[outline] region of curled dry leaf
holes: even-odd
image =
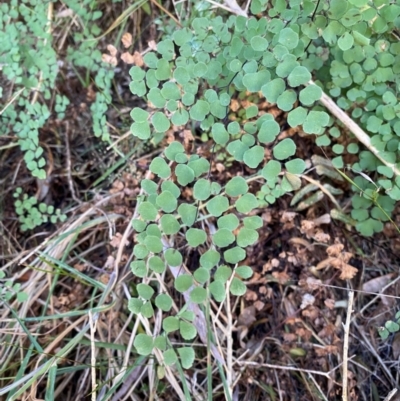
[[[110,242],[110,245],[116,248],[120,246],[121,241],[122,237],[121,233],[116,233],[113,237]]]
[[[72,9],[68,8],[61,11],[56,14],[56,18],[61,18],[72,17],[74,15],[74,11]]]
[[[390,283],[394,276],[394,273],[390,273],[382,276],[379,276],[368,281],[363,284],[362,289],[363,291],[375,293],[379,293],[386,285]]]
[[[252,325],[256,320],[256,319],[255,315],[256,311],[255,307],[252,304],[251,306],[244,308],[240,314],[238,318],[238,325],[240,326],[244,326],[248,327]]]
[[[131,46],[132,44],[132,35],[129,33],[127,32],[122,35],[121,41],[124,47],[127,48]]]
[[[133,64],[139,67],[142,67],[144,64],[143,58],[141,54],[137,51],[136,50],[132,56],[129,52],[124,52],[121,56],[121,60],[125,62],[127,64]]]
[[[109,52],[111,56],[115,57],[117,55],[118,51],[115,46],[114,46],[110,44],[108,46],[107,44],[107,49]]]
[[[298,213],[293,212],[289,212],[285,211],[282,215],[280,220],[281,220],[282,223],[291,222],[293,221],[297,214]]]
[[[304,309],[308,307],[309,306],[313,305],[315,301],[315,297],[312,295],[308,293],[305,293],[302,298],[302,302],[300,306],[301,309]]]
[[[129,64],[134,64],[135,60],[134,61],[134,56],[132,55],[128,52],[125,52],[121,54],[121,59],[124,63]]]
[[[107,54],[102,54],[102,61],[106,63],[110,64],[115,67],[117,64],[118,63],[117,58]]]
[[[312,277],[307,277],[306,282],[306,284],[309,289],[310,290],[314,290],[318,289],[322,285],[322,281],[320,279],[316,279]]]
[[[324,302],[325,305],[328,309],[333,310],[335,306],[335,300],[333,299],[327,298],[329,299],[325,299]]]
[[[148,43],[149,48],[154,51],[157,50],[157,45],[155,41],[154,40],[150,40]]]
[[[315,240],[322,243],[327,243],[329,242],[331,238],[329,234],[325,233],[320,230],[319,230],[315,233],[314,238]]]
[[[335,244],[328,247],[326,251],[329,256],[333,257],[337,257],[342,251],[344,247],[344,245],[339,243],[337,244]]]

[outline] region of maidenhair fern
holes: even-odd
[[[54,11],[54,1],[46,2],[35,0],[11,0],[0,5],[0,68],[3,84],[0,93],[1,104],[0,111],[2,122],[0,126],[0,135],[8,135],[13,131],[24,154],[24,160],[28,169],[33,176],[42,179],[46,179],[46,162],[43,147],[40,142],[39,132],[47,123],[50,117],[64,120],[66,109],[70,101],[65,95],[53,94],[61,62],[54,49],[53,27],[60,17]],[[67,5],[79,20],[83,30],[71,31],[76,46],[68,48],[67,61],[72,64],[78,74],[84,69],[87,78],[81,80],[87,87],[91,82],[90,74],[93,74],[97,92],[95,100],[91,106],[94,134],[105,141],[109,141],[109,137],[105,114],[111,101],[110,90],[113,72],[109,65],[103,64],[101,52],[96,49],[98,42],[94,39],[102,33],[95,22],[103,13],[96,9],[98,2],[91,0],[72,0]],[[31,229],[40,223],[41,218],[38,214],[35,219],[22,222],[23,229]],[[50,110],[52,95],[55,99],[54,108]],[[18,212],[20,220],[24,216]]]
[[[188,154],[180,142],[171,142],[160,157],[156,157],[149,166],[154,178],[141,181],[144,196],[139,200],[138,217],[132,224],[137,233],[132,272],[147,283],[138,285],[138,295],[130,301],[130,310],[150,318],[154,314],[153,305],[165,312],[170,311],[172,304],[169,295],[155,293],[148,281],[153,274],[162,274],[167,267],[180,267],[182,274],[175,279],[175,289],[182,293],[190,292],[191,303],[203,305],[210,295],[218,302],[223,302],[228,291],[235,295],[241,295],[247,290],[244,281],[252,276],[252,269],[244,264],[247,248],[257,242],[262,219],[251,212],[274,202],[277,198],[301,187],[301,177],[307,166],[304,160],[296,157],[296,139],[281,134],[281,127],[272,114],[260,113],[256,103],[252,104],[233,122],[227,116],[233,98],[258,94],[287,114],[289,127],[300,127],[307,134],[315,136],[318,146],[331,146],[334,153],[333,166],[343,168],[347,154],[358,154],[358,143],[325,110],[319,102],[324,92],[336,99],[337,104],[370,133],[372,145],[382,151],[382,157],[393,163],[398,162],[398,102],[397,98],[399,49],[397,38],[392,33],[399,24],[400,6],[380,0],[333,0],[329,2],[289,0],[252,0],[250,7],[251,17],[235,16],[221,17],[208,10],[180,29],[169,31],[157,45],[157,49],[144,55],[145,68],[131,67],[131,93],[144,98],[150,107],[146,110],[137,107],[132,110],[132,134],[140,139],[158,143],[170,129],[179,130],[189,124],[195,124],[214,141],[214,146],[233,160],[246,166],[246,171],[254,174],[233,177],[222,183],[215,181],[210,171],[211,160],[199,155]],[[374,178],[388,195],[379,194],[361,174],[355,179],[358,193],[353,196],[353,219],[357,220],[356,228],[367,236],[382,229],[382,224],[393,209],[393,200],[400,199],[399,178],[367,149],[360,153],[360,159],[352,166],[353,170],[374,174]],[[178,330],[184,339],[191,340],[196,333],[192,317],[181,313],[164,319],[163,327],[165,335]],[[137,352],[148,355],[154,347],[164,352],[165,360],[175,364],[176,359],[163,340],[142,334],[135,341]],[[202,254],[193,272],[184,268],[182,251],[184,244],[189,248],[199,249]],[[262,185],[256,194],[250,191],[248,183],[256,178]],[[330,175],[342,178],[332,167]],[[179,246],[173,246],[175,236],[179,236]],[[311,186],[301,196],[318,188]],[[373,201],[381,205],[381,209],[372,207]],[[334,193],[334,186],[324,188]],[[180,196],[185,189],[185,199]]]

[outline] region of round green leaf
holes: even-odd
[[[244,162],[248,167],[253,168],[257,168],[259,164],[263,161],[264,157],[264,148],[258,145],[256,145],[244,152],[243,159]]]
[[[132,119],[137,122],[146,122],[149,116],[149,113],[141,108],[136,107],[134,108],[133,108],[130,114]]]
[[[193,205],[185,203],[182,203],[178,208],[178,212],[180,216],[183,223],[188,226],[192,226],[194,223],[196,219],[197,213],[197,208]]]
[[[241,247],[246,247],[252,245],[257,241],[259,237],[258,232],[252,229],[244,228],[242,228],[239,232],[237,236],[237,244]]]
[[[232,274],[232,269],[229,267],[225,265],[218,267],[214,275],[214,280],[222,282],[222,283],[226,283],[230,278]]]
[[[225,285],[220,281],[218,280],[211,283],[210,282],[209,288],[210,292],[214,298],[217,302],[223,302],[226,296],[226,294]]]
[[[134,246],[133,251],[134,255],[139,259],[143,259],[148,255],[149,251],[145,245],[141,244],[138,244]]]
[[[166,101],[166,99],[162,96],[161,91],[159,88],[151,88],[147,95],[148,99],[148,101],[152,103],[152,105],[156,108],[161,108],[165,107]]]
[[[204,201],[205,200],[209,198],[211,194],[211,184],[209,180],[207,179],[201,178],[194,184],[193,191],[193,195],[196,200]]]
[[[170,214],[166,214],[161,217],[160,222],[162,230],[166,235],[172,235],[177,233],[180,229],[180,225],[176,217]]]
[[[292,110],[294,104],[297,100],[297,95],[295,91],[290,89],[291,90],[286,90],[279,96],[277,100],[277,107],[283,111],[288,111]]]
[[[177,330],[179,329],[179,320],[177,317],[173,316],[171,316],[164,318],[162,321],[162,325],[163,329],[167,334]]]
[[[254,230],[261,228],[263,225],[263,221],[261,217],[259,216],[252,216],[248,217],[245,217],[243,220],[244,227],[251,229],[256,229]]]
[[[143,219],[149,221],[153,221],[156,219],[158,211],[157,210],[154,205],[147,201],[145,201],[140,204],[138,208],[138,212]]]
[[[154,310],[151,302],[147,301],[142,305],[140,313],[145,317],[148,318],[150,318],[154,316]]]
[[[224,145],[228,142],[229,138],[229,134],[222,123],[215,123],[213,126],[211,131],[212,133],[213,138],[216,143],[220,145]]]
[[[222,247],[226,247],[233,243],[235,241],[235,237],[231,231],[226,228],[221,228],[212,236],[212,240],[215,245],[222,248]]]
[[[200,256],[200,265],[205,268],[209,270],[211,269],[219,263],[220,259],[220,253],[215,250],[211,249],[210,249]]]
[[[239,225],[239,221],[238,217],[234,214],[228,214],[226,215],[221,217],[217,220],[218,228],[225,228],[231,231],[235,230]]]
[[[156,200],[156,204],[166,213],[170,213],[174,211],[177,207],[177,200],[173,194],[171,192],[167,191],[163,191],[160,195],[157,196]]]
[[[154,340],[154,347],[159,349],[160,350],[164,351],[166,349],[167,345],[166,337],[161,335],[158,335]]]
[[[260,36],[253,36],[251,39],[250,43],[253,50],[258,51],[265,51],[268,47],[268,42],[264,37]]]
[[[130,265],[132,272],[135,276],[142,278],[146,277],[147,273],[147,268],[145,263],[143,260],[139,260],[137,261],[133,261]]]
[[[164,152],[166,157],[171,161],[173,161],[175,160],[175,156],[179,153],[183,153],[185,151],[183,146],[180,142],[174,141],[175,142],[171,142]]]
[[[148,259],[148,265],[150,269],[156,273],[161,274],[165,271],[165,264],[163,260],[158,256],[153,256]]]
[[[162,178],[165,179],[169,177],[171,173],[171,170],[168,164],[167,164],[163,158],[159,157],[155,157],[152,161],[149,167],[152,172]]]
[[[137,298],[131,298],[128,303],[128,307],[129,311],[135,314],[139,314],[143,305],[144,301]]]
[[[306,119],[307,115],[307,110],[300,106],[290,111],[288,115],[288,120],[287,118],[288,123],[291,127],[295,127],[303,124]],[[302,101],[301,95],[303,91],[313,86],[310,85],[304,89],[300,92],[300,100]]]
[[[238,199],[235,203],[235,207],[238,212],[245,214],[249,213],[250,211],[259,206],[259,204],[257,198],[253,195],[254,194],[248,193]]]
[[[307,84],[311,79],[311,75],[309,71],[306,67],[302,66],[298,66],[293,69],[293,71],[289,74],[288,78],[288,82],[290,86],[295,87]]]
[[[262,143],[269,143],[273,142],[280,131],[280,127],[278,123],[274,120],[269,120],[264,122],[263,122],[258,133],[258,140]]]
[[[296,159],[295,159],[285,163],[285,166],[288,172],[294,174],[302,174],[304,171],[306,167],[306,162],[305,164],[304,160],[298,158]]]
[[[300,91],[299,100],[306,106],[310,106],[315,102],[320,99],[322,94],[322,90],[319,86],[315,85],[309,85]]]
[[[207,115],[210,111],[210,107],[209,103],[203,100],[197,100],[195,104],[191,107],[190,112],[190,116],[193,120],[198,121],[203,121]]]
[[[177,67],[174,72],[173,75],[174,79],[180,84],[183,85],[189,81],[190,80],[190,76],[186,68],[182,67]]]
[[[229,207],[229,203],[228,198],[222,195],[218,195],[214,197],[214,198],[207,202],[207,209],[210,214],[216,217],[218,217],[222,215]]]
[[[172,306],[173,301],[171,297],[169,295],[165,294],[158,294],[156,298],[155,299],[155,305],[160,309],[165,312],[169,312]]]
[[[148,122],[146,121],[144,122],[136,122],[132,124],[130,129],[133,135],[143,140],[149,139],[151,134],[150,130],[150,126]]]
[[[230,289],[231,294],[237,296],[241,296],[245,294],[247,289],[246,285],[238,278],[236,277],[234,277],[231,282]]]
[[[244,279],[248,279],[253,276],[253,271],[251,267],[247,266],[239,266],[235,269],[235,273],[239,276]]]
[[[177,250],[170,248],[166,250],[164,254],[165,259],[168,264],[169,265],[175,267],[181,266],[183,259],[183,258],[180,252]]]
[[[194,172],[191,168],[184,164],[178,164],[175,169],[175,173],[177,177],[178,183],[183,186],[187,185],[193,181],[195,177]]]
[[[163,248],[163,246],[160,238],[157,237],[153,235],[147,235],[144,240],[144,244],[150,252],[157,253],[161,252]]]
[[[146,229],[147,225],[148,224],[144,221],[139,219],[133,219],[132,222],[132,227],[135,231],[139,233]]]
[[[188,290],[193,284],[193,276],[188,274],[182,274],[176,278],[174,284],[174,286],[177,291],[182,293]]]
[[[210,274],[209,269],[203,268],[205,267],[201,267],[197,269],[196,269],[193,275],[195,279],[198,283],[202,284],[206,283],[209,279],[210,278]]]
[[[135,348],[139,355],[141,355],[145,356],[150,355],[153,349],[153,339],[151,336],[141,333],[140,333],[135,336],[134,343]]]
[[[337,42],[340,49],[344,51],[351,49],[354,43],[354,37],[349,32],[345,32],[338,40],[338,42]]]
[[[197,287],[193,289],[190,294],[190,300],[195,303],[199,304],[203,302],[204,302],[207,297],[207,292],[204,288],[200,287]]]
[[[187,340],[191,340],[197,335],[197,331],[194,325],[190,323],[184,321],[180,321],[179,327],[180,333],[183,339]]]
[[[194,362],[195,358],[195,352],[193,348],[189,347],[181,347],[176,349],[180,357],[182,366],[185,369],[190,369],[192,366]]]
[[[190,246],[195,248],[204,243],[207,239],[207,234],[203,230],[195,228],[191,228],[187,230],[186,235],[186,239],[188,243]]]
[[[224,252],[224,258],[227,263],[235,264],[245,259],[246,255],[246,253],[242,247],[236,246]]]
[[[248,186],[246,180],[241,176],[235,176],[228,182],[225,188],[225,190],[226,194],[232,197],[236,197],[240,195],[242,195],[248,191]]]
[[[177,355],[173,349],[167,349],[163,354],[164,362],[166,366],[170,366],[174,365],[177,361],[178,359]]]
[[[171,122],[176,126],[182,126],[186,124],[188,122],[189,118],[189,114],[185,109],[181,107],[182,108],[178,108],[173,114],[171,118]]]
[[[147,284],[138,284],[136,287],[138,293],[140,297],[141,297],[147,301],[153,296],[154,292],[153,288],[152,288]]]
[[[282,78],[276,78],[262,86],[261,90],[263,94],[270,103],[276,103],[278,97],[282,94],[286,87],[285,82]]]
[[[285,138],[276,145],[273,149],[273,154],[275,158],[279,160],[283,160],[288,158],[294,155],[296,150],[296,146],[294,142],[291,138]]]
[[[170,122],[168,118],[166,117],[164,113],[160,112],[155,112],[151,119],[151,121],[153,126],[156,132],[166,132],[170,127]]]
[[[293,49],[297,47],[299,41],[299,37],[297,33],[293,30],[290,28],[284,28],[280,31],[278,39],[279,43],[286,47],[288,49]]]

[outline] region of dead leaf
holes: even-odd
[[[74,11],[72,9],[68,8],[61,11],[56,14],[56,18],[61,18],[72,17],[74,15]]]
[[[117,58],[107,54],[102,54],[102,61],[106,63],[110,64],[115,67],[117,64],[118,63]]]
[[[131,46],[132,44],[132,35],[129,33],[127,32],[122,35],[121,41],[124,47],[127,48]]]
[[[136,66],[141,67],[144,65],[144,61],[142,55],[142,54],[137,51],[135,51],[133,55],[134,63]]]
[[[273,272],[272,275],[274,277],[277,279],[279,284],[285,284],[290,280],[290,276],[285,272]]]
[[[280,220],[284,223],[287,222],[292,222],[296,216],[298,214],[294,212],[290,212],[284,211],[282,215]]]
[[[314,222],[315,226],[318,226],[322,224],[329,224],[331,222],[331,218],[330,214],[325,214],[321,216],[315,219],[314,218]]]
[[[109,52],[111,56],[115,57],[117,55],[118,51],[115,46],[114,46],[110,44],[108,46],[107,44],[107,49]]]
[[[155,51],[156,49],[157,51],[157,45],[155,41],[154,40],[150,40],[148,43],[148,45],[150,48],[150,49]]]
[[[341,271],[339,278],[344,280],[351,279],[357,274],[358,271],[359,270],[348,264],[344,263],[343,263],[340,269]]]
[[[296,334],[292,333],[285,333],[284,331],[283,336],[283,338],[285,342],[295,342],[298,338],[298,336]]]
[[[379,276],[364,283],[362,287],[362,290],[367,292],[378,293],[388,284],[390,283],[394,276],[394,273],[390,273],[382,276]]]
[[[240,314],[238,318],[237,322],[239,326],[244,326],[248,327],[252,325],[256,320],[255,313],[256,313],[256,309],[252,304],[251,306],[244,308]]]
[[[319,230],[315,233],[314,238],[315,240],[321,243],[327,243],[329,242],[331,238],[330,235]]]
[[[394,359],[398,359],[400,355],[400,333],[396,333],[394,336],[394,338],[392,344],[392,350]]]
[[[314,290],[318,289],[322,285],[322,281],[318,279],[316,279],[312,277],[309,277],[306,279],[306,283],[308,287],[310,290]]]
[[[135,62],[134,56],[132,55],[128,52],[125,52],[121,54],[121,59],[124,63],[129,64],[134,64]]]
[[[121,243],[122,235],[121,233],[116,233],[113,237],[110,242],[110,245],[116,248],[119,247],[120,243]]]
[[[344,245],[339,243],[332,245],[328,247],[326,251],[328,255],[332,257],[336,257],[341,253],[344,248]]]
[[[324,302],[325,305],[328,309],[333,310],[335,306],[335,300],[333,299],[326,299]]]
[[[301,309],[304,309],[308,307],[313,305],[315,301],[315,297],[312,295],[308,293],[305,293],[302,298],[302,302],[300,306]]]

